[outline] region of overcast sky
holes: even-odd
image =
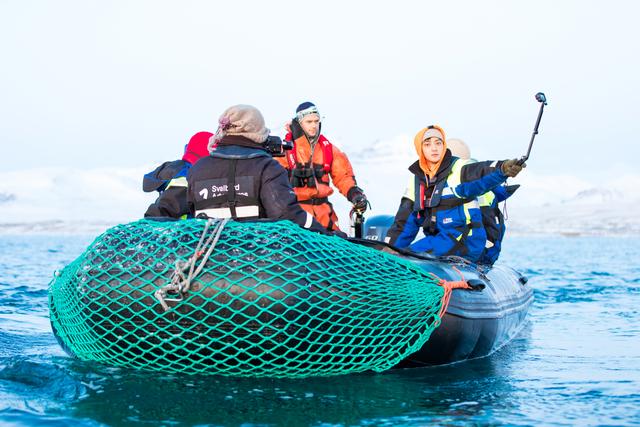
[[[540,173],[569,173],[598,180],[600,175],[636,171],[634,163],[640,156],[638,111],[640,64],[638,52],[640,6],[635,1],[384,1],[170,1],[103,0],[53,1],[0,0],[0,160],[3,170],[63,166],[87,168],[149,165],[181,157],[183,145],[197,130],[215,131],[218,115],[231,104],[246,103],[259,107],[276,135],[301,101],[315,101],[324,117],[323,133],[349,153],[356,153],[380,139],[403,145],[397,135],[407,135],[406,144],[422,126],[436,123],[443,126],[448,136],[466,139],[477,159],[517,157],[525,153],[538,109],[534,94],[544,90],[549,101],[528,166]]]

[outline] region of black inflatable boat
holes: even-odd
[[[359,243],[402,257],[445,280],[455,281],[460,280],[460,272],[472,289],[454,289],[441,324],[432,334],[430,338],[419,350],[399,363],[396,368],[406,368],[445,364],[488,356],[510,341],[522,328],[529,308],[533,301],[533,291],[527,284],[527,278],[512,268],[502,265],[497,265],[491,268],[479,266],[459,257],[434,257],[397,249],[383,242],[384,237],[393,220],[393,216],[381,215],[369,219],[365,224],[364,237]]]
[[[306,231],[285,221],[244,222],[197,219],[170,223],[146,220],[116,226],[97,238],[81,256],[55,275],[50,287],[49,302],[52,329],[64,350],[77,358],[116,366],[177,373],[247,376],[300,377],[341,374],[450,363],[489,355],[519,332],[532,299],[532,292],[521,275],[506,266],[484,270],[460,258],[437,258],[401,251],[379,241],[386,231],[375,217],[368,222],[367,239],[347,240]],[[443,291],[440,281],[460,281],[460,273],[472,290]],[[451,295],[445,315],[441,315],[447,295]]]

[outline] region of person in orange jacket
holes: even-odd
[[[292,187],[302,208],[313,215],[317,221],[329,230],[340,230],[337,216],[328,198],[334,191],[330,183],[353,204],[355,210],[361,213],[365,211],[369,204],[363,190],[357,186],[352,166],[346,155],[321,134],[321,119],[317,108],[312,102],[304,102],[297,107],[295,116],[288,127],[288,133],[284,139],[293,143],[293,149],[287,152],[284,157],[277,158],[281,165],[287,169]]]

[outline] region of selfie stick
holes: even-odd
[[[535,96],[536,100],[541,103],[540,108],[534,128],[526,155],[519,159],[518,164],[521,165],[529,158],[532,147],[535,137],[538,133],[538,129],[541,119],[545,105],[547,105],[547,101],[545,96],[543,92],[538,92]]]

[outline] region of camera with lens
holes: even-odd
[[[264,147],[269,154],[273,157],[281,157],[285,156],[285,151],[293,149],[293,142],[289,141],[283,141],[280,137],[276,136],[269,135],[264,143]]]

